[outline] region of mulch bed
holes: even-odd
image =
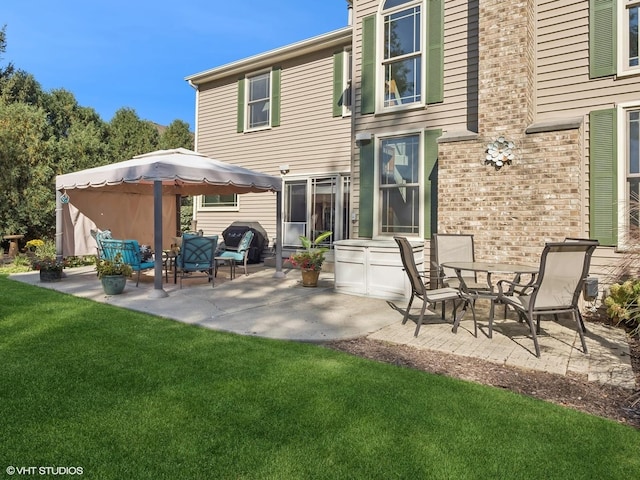
[[[505,389],[613,420],[640,429],[640,390],[633,390],[587,381],[586,376],[571,374],[565,376],[501,365],[477,359],[421,349],[362,338],[352,340],[328,342],[327,347],[373,360],[392,364],[402,367],[418,369],[435,374],[452,377]],[[637,338],[629,337],[631,361],[636,377],[636,384],[640,386],[640,342]]]

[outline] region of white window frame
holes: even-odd
[[[628,237],[627,233],[629,228],[629,223],[628,219],[629,211],[629,202],[628,204],[629,192],[627,186],[628,158],[627,160],[628,142],[626,115],[629,110],[640,110],[640,100],[617,104],[617,133],[617,186],[618,224],[618,249],[625,249],[625,242]]]
[[[244,110],[245,112],[245,131],[255,131],[269,129],[271,128],[272,119],[273,79],[272,70],[268,69],[246,75],[245,80]],[[251,86],[251,81],[256,78],[265,76],[268,75],[269,85],[268,97],[266,97],[267,104],[269,109],[268,114],[268,120],[266,125],[252,126],[250,125],[251,117],[250,106],[252,100],[250,100]],[[266,99],[254,100],[254,102],[263,101]]]
[[[638,7],[640,10],[640,0],[617,0],[617,75],[622,76],[640,74],[640,61],[638,66],[629,66],[629,20],[628,16],[630,7]]]
[[[412,240],[418,240],[423,238],[425,228],[424,221],[424,146],[425,139],[423,130],[403,130],[383,135],[376,136],[375,161],[374,169],[375,181],[374,185],[375,189],[375,193],[373,203],[373,224],[374,228],[373,235],[373,239],[383,239],[387,240],[394,235],[401,234]],[[380,158],[383,141],[409,136],[418,136],[419,143],[418,150],[418,206],[419,210],[418,215],[418,233],[405,233],[382,232],[382,208],[383,202],[381,192],[382,191],[380,179]]]
[[[423,108],[426,104],[425,95],[426,89],[425,28],[426,2],[422,0],[407,0],[407,1],[395,7],[384,10],[385,1],[380,2],[378,18],[377,19],[377,53],[376,58],[378,58],[376,76],[376,111],[385,113],[402,110],[409,110],[419,108]],[[394,62],[387,62],[384,57],[385,39],[385,17],[392,14],[416,7],[420,7],[420,30],[419,47],[418,52],[408,54],[403,57],[394,57],[395,61],[403,58],[408,59],[418,56],[420,65],[420,100],[416,102],[396,105],[385,106],[385,77],[386,65]]]
[[[214,211],[219,212],[225,211],[227,212],[240,210],[240,197],[238,194],[234,194],[235,196],[235,206],[204,206],[204,195],[199,195],[194,198],[196,211],[205,212],[210,212]]]
[[[347,117],[352,115],[354,96],[354,92],[352,79],[353,57],[351,48],[345,48],[343,56],[343,83],[342,87],[343,95],[349,95],[349,102],[345,102],[343,96],[342,113],[342,117]]]

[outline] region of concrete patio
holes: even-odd
[[[579,337],[571,320],[543,321],[539,340],[542,353],[541,358],[535,357],[527,326],[511,317],[506,320],[497,315],[492,340],[487,337],[487,309],[478,301],[478,337],[473,337],[473,323],[470,311],[463,319],[457,334],[452,334],[450,320],[445,321],[437,314],[430,314],[421,328],[419,336],[414,338],[415,322],[401,323],[406,303],[337,293],[333,290],[333,274],[322,272],[318,288],[301,287],[299,270],[285,270],[285,278],[273,278],[274,270],[260,265],[250,265],[249,276],[239,275],[233,280],[228,279],[228,269],[221,267],[214,288],[202,277],[187,280],[181,289],[170,280],[162,286],[169,296],[165,298],[152,298],[153,276],[143,275],[139,288],[129,279],[124,294],[115,296],[105,295],[92,267],[67,269],[63,281],[53,283],[40,283],[37,271],[12,275],[11,279],[101,302],[212,329],[240,334],[299,341],[320,342],[366,336],[372,339],[452,354],[477,358],[498,364],[565,375],[569,372],[586,375],[589,381],[615,385],[631,389],[637,387],[630,359],[629,347],[625,332],[620,328],[587,321],[587,355],[582,353]]]

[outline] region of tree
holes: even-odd
[[[22,70],[16,70],[4,76],[0,77],[0,96],[7,104],[19,102],[35,106],[41,106],[43,92],[41,86],[32,75]]]
[[[0,30],[0,54],[2,54],[6,52],[6,24]],[[9,63],[4,69],[0,67],[0,79],[13,73],[14,68],[12,63]],[[0,60],[3,57],[0,55]]]
[[[46,139],[48,128],[46,114],[42,108],[20,103],[8,104],[0,100],[0,191],[2,195],[0,202],[0,231],[13,234],[24,234],[32,239],[47,233],[52,236],[55,230],[55,214],[54,173],[51,162],[52,142]]]
[[[22,70],[16,70],[10,62],[3,69],[0,65],[0,234],[24,234],[28,238],[52,238],[55,231],[55,175],[62,174],[128,159],[136,155],[163,148],[193,148],[193,138],[187,123],[175,119],[160,135],[157,125],[140,119],[132,108],[119,109],[109,123],[104,122],[93,108],[80,106],[72,93],[64,89],[55,89],[46,93],[32,75]],[[6,49],[6,26],[0,29],[0,61]]]
[[[159,149],[164,149],[185,148],[193,150],[194,146],[194,139],[192,134],[189,129],[189,124],[180,120],[174,120],[160,135]]]
[[[129,159],[137,155],[153,151],[158,149],[159,139],[159,134],[156,128],[152,122],[140,120],[135,111],[130,108],[122,108],[117,111],[109,124],[108,130],[109,134],[108,139],[110,154],[113,162],[125,160]]]

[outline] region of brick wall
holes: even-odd
[[[529,261],[537,263],[544,241],[562,240],[565,236],[581,236],[582,204],[581,200],[582,160],[580,129],[531,135],[521,142],[514,163],[497,170],[492,166],[484,164],[486,140],[443,143],[439,144],[438,207],[439,233],[471,233],[476,237],[476,259],[494,261]]]
[[[439,149],[438,194],[438,232],[443,233],[473,233],[476,240],[476,258],[481,260],[537,263],[544,241],[561,240],[566,236],[582,236],[582,188],[584,176],[582,129],[526,134],[525,130],[535,118],[533,95],[534,54],[533,33],[535,27],[532,1],[485,0],[480,2],[479,63],[479,132],[476,140],[440,142]],[[512,165],[506,165],[498,170],[484,163],[487,144],[502,135],[516,144],[516,157]]]

